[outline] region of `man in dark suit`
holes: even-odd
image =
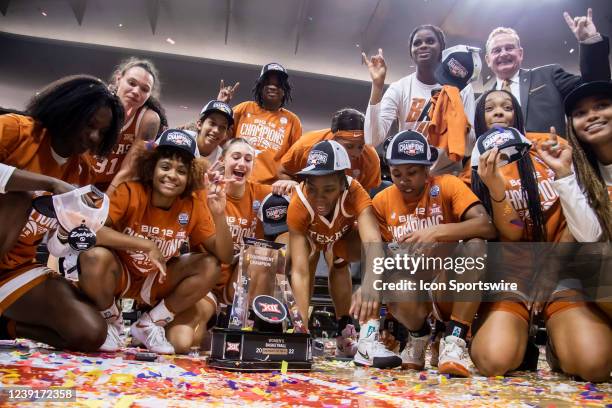
[[[522,69],[523,53],[517,32],[510,28],[498,27],[491,32],[486,43],[486,63],[496,76],[496,82],[492,89],[504,89],[510,91],[519,101],[525,121],[526,131],[537,132],[549,132],[551,127],[555,127],[558,134],[565,135],[565,121],[563,105],[563,99],[580,81],[610,80],[609,51],[609,43],[607,38],[598,33],[592,19],[592,11],[589,7],[587,16],[571,18],[567,12],[563,13],[565,20],[580,44],[580,64],[581,76],[570,74],[557,64],[547,65],[530,69]]]

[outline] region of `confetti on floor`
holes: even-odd
[[[356,367],[350,362],[331,361],[323,358],[317,359],[312,373],[240,373],[219,371],[206,367],[205,358],[162,356],[155,362],[134,361],[135,349],[128,349],[123,353],[71,353],[47,349],[27,341],[21,340],[13,344],[0,343],[0,382],[2,386],[26,386],[38,388],[55,386],[76,387],[78,400],[68,405],[92,408],[236,406],[275,407],[505,407],[534,407],[603,406],[612,407],[612,383],[596,384],[574,381],[565,376],[551,372],[542,358],[539,363],[540,370],[536,373],[518,373],[512,376],[488,378],[475,375],[468,379],[447,378],[434,370],[421,371],[383,370]],[[30,406],[67,406],[67,403],[37,403]],[[0,405],[14,407],[18,405],[5,402]]]

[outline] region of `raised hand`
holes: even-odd
[[[233,97],[235,92],[238,90],[240,84],[239,82],[235,83],[232,87],[231,85],[225,86],[224,81],[225,80],[221,79],[220,84],[220,89],[217,98],[217,100],[222,101],[226,103],[229,103]]]
[[[291,180],[277,180],[276,182],[272,184],[272,192],[276,195],[291,195],[292,192],[294,187],[299,184],[295,181]]]
[[[572,174],[572,148],[568,145],[559,143],[555,128],[551,126],[550,131],[549,140],[536,144],[536,150],[541,159],[554,171],[557,179],[565,177]]]
[[[386,63],[383,56],[383,50],[378,48],[378,54],[373,56],[368,59],[365,53],[362,53],[362,61],[368,68],[369,73],[373,83],[380,86],[384,85],[387,69]]]
[[[220,215],[224,214],[225,209],[226,205],[226,193],[225,189],[226,185],[226,179],[221,179],[214,183],[209,182],[208,174],[205,174],[205,186],[207,186],[207,202],[209,209],[213,215]]]
[[[568,12],[564,12],[563,15],[566,22],[571,31],[573,32],[576,38],[579,42],[583,41],[594,36],[598,33],[597,29],[593,22],[592,15],[592,9],[588,7],[587,12],[587,16],[577,16],[572,18]]]

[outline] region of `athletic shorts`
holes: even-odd
[[[52,274],[55,273],[52,269],[37,263],[32,263],[13,270],[0,270],[0,315],[6,310],[18,299],[30,290],[44,281]]]

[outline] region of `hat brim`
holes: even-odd
[[[434,72],[434,76],[437,82],[442,85],[448,85],[456,87],[461,91],[468,85],[468,81],[462,81],[448,74],[443,68],[441,63]]]
[[[263,227],[264,235],[268,236],[277,235],[281,234],[288,231],[288,227],[286,222],[278,223],[271,223],[263,222]]]
[[[580,100],[586,97],[596,95],[604,95],[612,97],[612,83],[608,81],[595,81],[593,82],[585,83],[575,88],[565,97],[564,104],[565,112],[567,116],[571,116],[573,109]]]
[[[219,109],[214,108],[205,111],[201,113],[200,118],[203,118],[213,113],[219,113],[223,115],[228,121],[228,127],[231,127],[234,123],[234,121],[233,116],[230,115],[226,112]]]
[[[53,199],[53,195],[45,195],[34,198],[32,201],[32,205],[35,210],[41,214],[47,217],[53,218],[57,218],[57,216],[54,208]]]
[[[340,171],[344,171],[343,170],[339,170],[319,169],[320,170],[306,168],[301,171],[296,173],[296,175],[301,176],[323,176],[333,174]]]
[[[280,75],[285,79],[288,79],[289,75],[285,72],[281,70],[273,69],[267,71],[260,76],[260,78],[264,78],[268,75],[272,73],[276,73]]]

